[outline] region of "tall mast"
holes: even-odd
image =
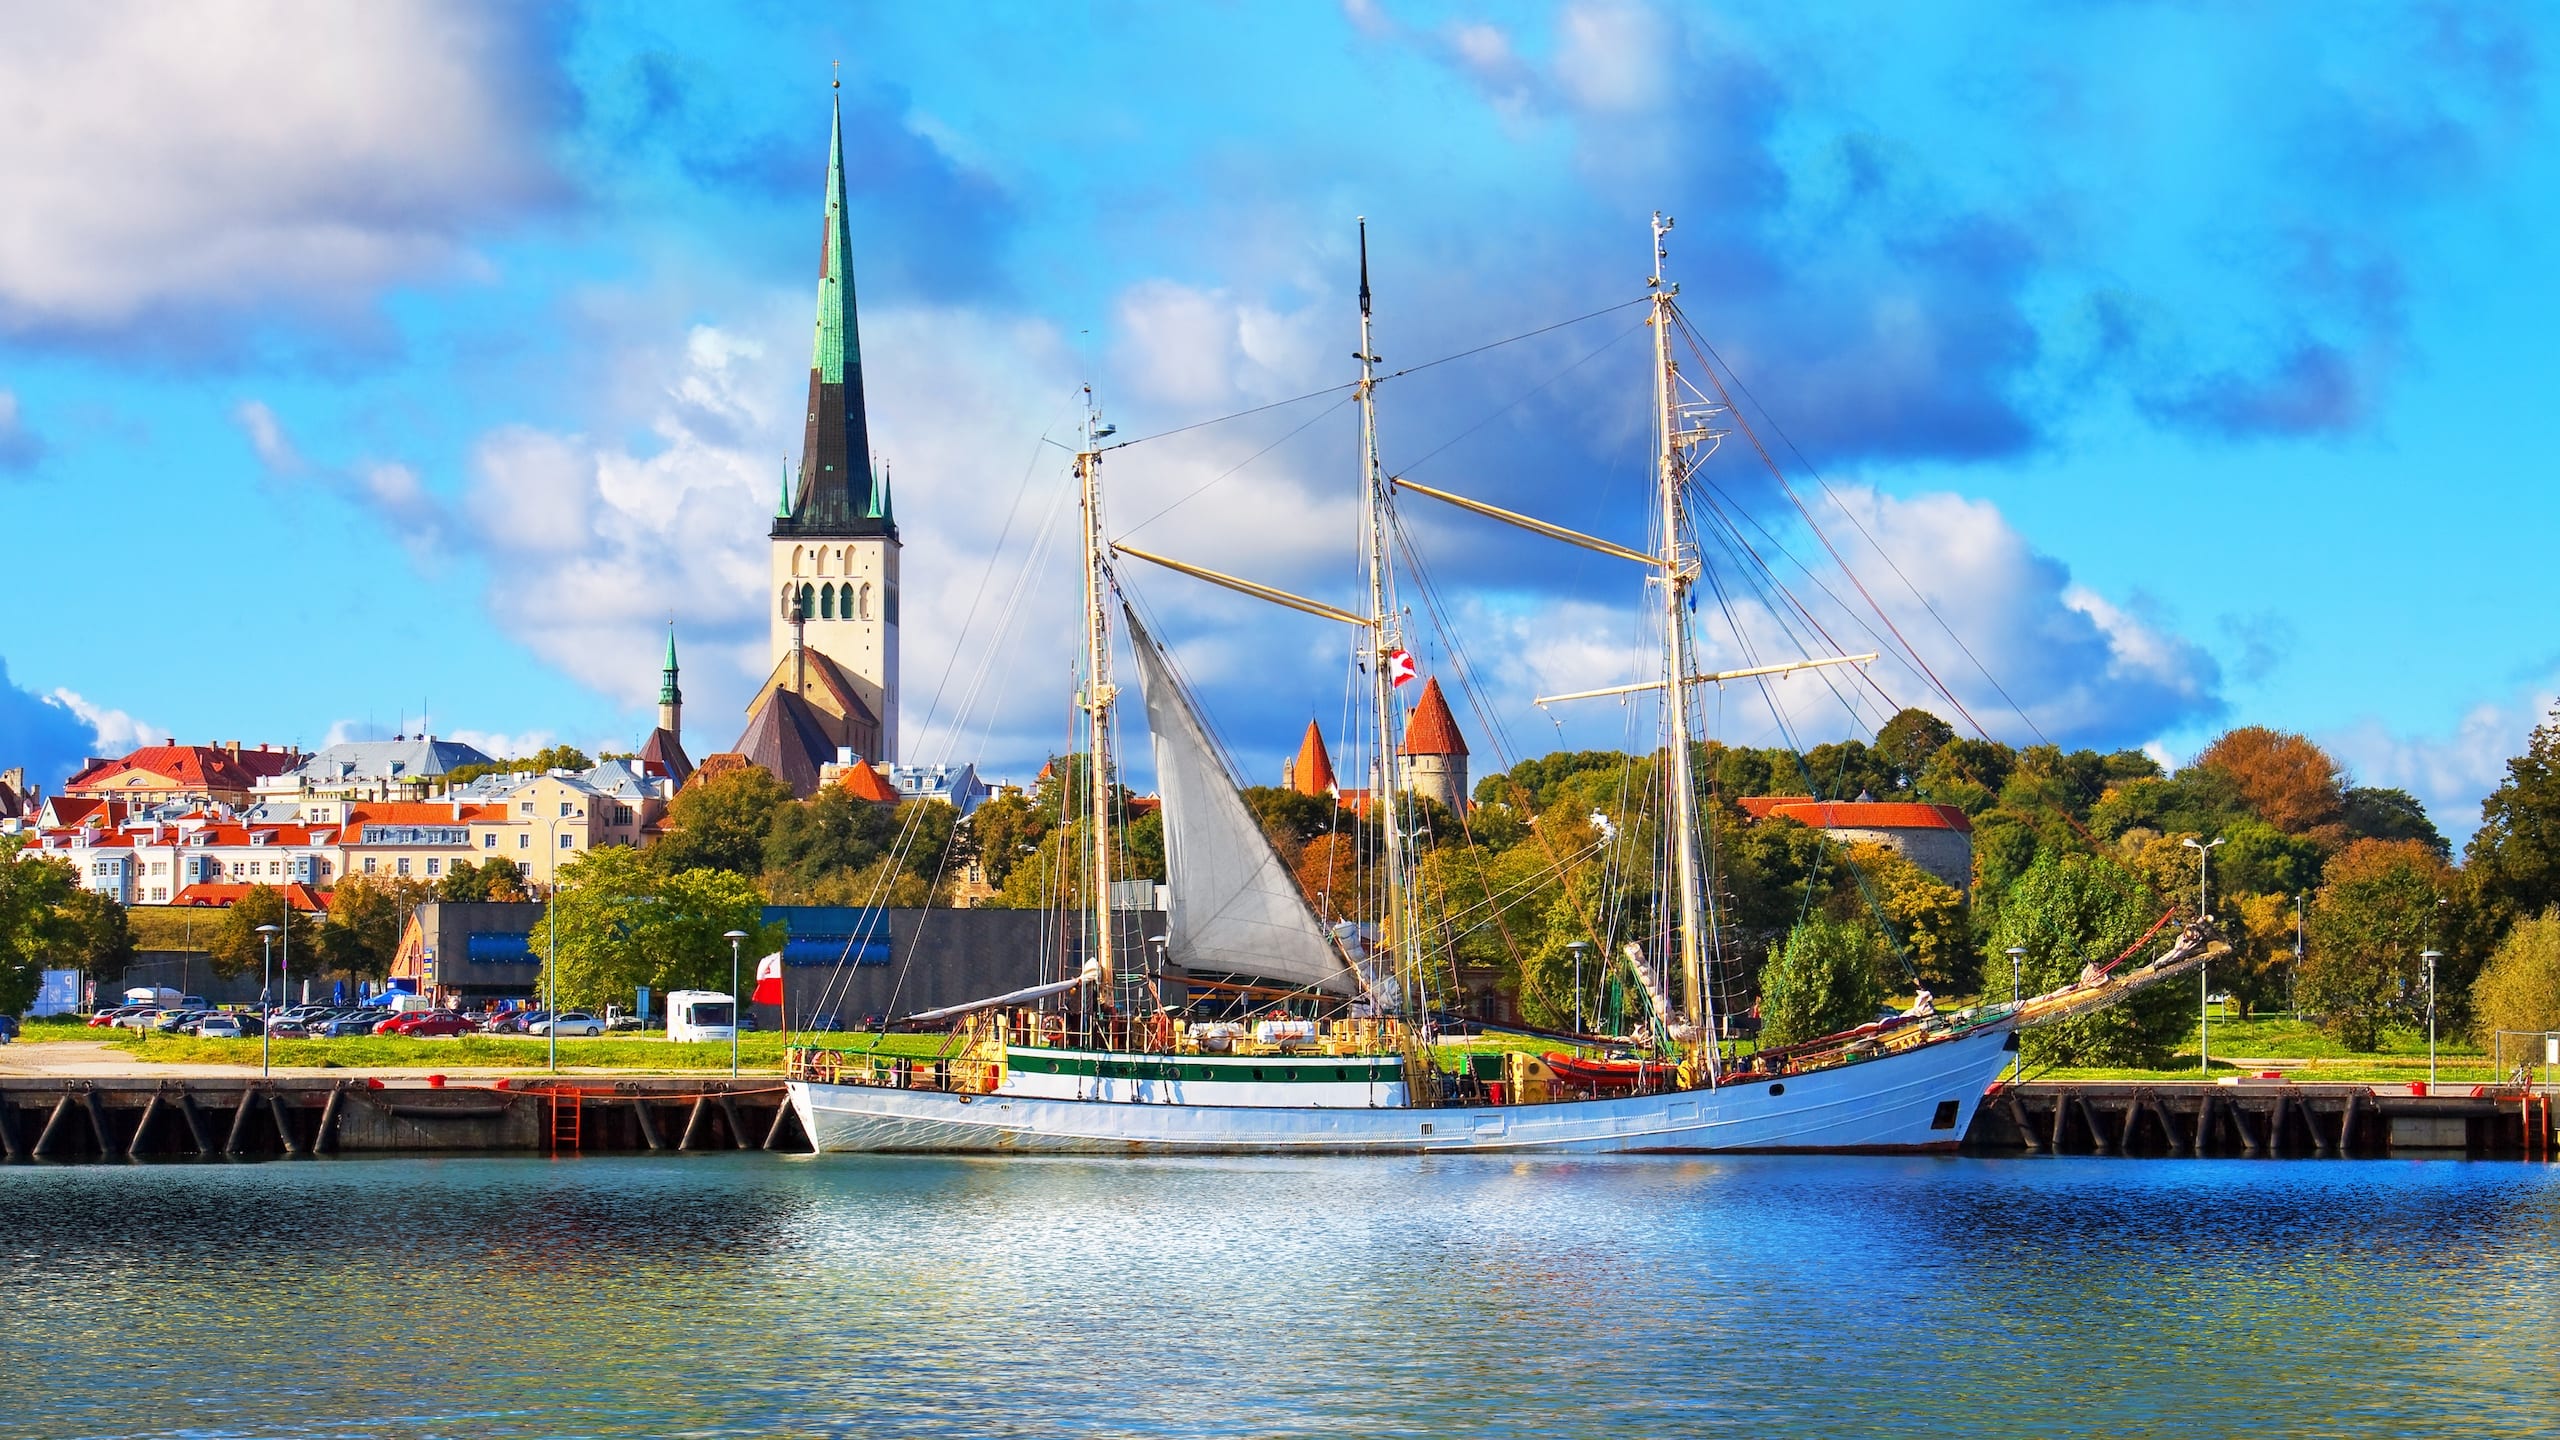
[[[1110,639],[1106,618],[1108,549],[1100,509],[1099,467],[1101,434],[1088,386],[1084,441],[1074,460],[1080,485],[1084,535],[1084,574],[1086,641],[1086,681],[1082,699],[1088,722],[1087,769],[1090,895],[1096,935],[1093,956],[1097,992],[1107,1003],[1114,994],[1115,939],[1109,900],[1111,842],[1110,803],[1109,717],[1115,691],[1109,679]]]
[[[1709,926],[1703,889],[1693,767],[1688,677],[1693,673],[1685,615],[1689,592],[1700,573],[1699,561],[1685,552],[1681,541],[1689,448],[1704,432],[1683,430],[1671,336],[1677,287],[1666,283],[1664,238],[1674,222],[1657,211],[1653,217],[1652,324],[1654,336],[1661,530],[1659,557],[1662,579],[1665,706],[1669,723],[1665,773],[1667,810],[1672,822],[1670,857],[1678,902],[1677,933],[1684,988],[1684,1018],[1695,1028],[1710,1077],[1716,1073],[1720,1056],[1713,1026],[1713,1005],[1707,993],[1707,946]]]
[[[1401,648],[1391,597],[1387,487],[1378,458],[1374,393],[1376,357],[1372,341],[1372,313],[1364,216],[1359,219],[1360,281],[1360,380],[1356,389],[1361,419],[1362,494],[1372,656],[1369,668],[1377,748],[1372,794],[1382,822],[1384,842],[1381,851],[1381,920],[1399,987],[1418,986],[1418,965],[1407,963],[1415,943],[1407,905],[1404,837],[1399,812],[1402,794],[1392,656]],[[1402,1001],[1408,1010],[1419,1002],[1418,991],[1406,991]]]

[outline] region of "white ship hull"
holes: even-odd
[[[1543,1104],[1426,1108],[1238,1106],[997,1094],[970,1095],[794,1080],[788,1090],[804,1129],[821,1153],[909,1152],[1111,1154],[1551,1152],[1929,1151],[1956,1147],[1988,1087],[2010,1060],[2008,1025],[1994,1024],[1902,1053],[1771,1081],[1728,1084],[1717,1089]]]

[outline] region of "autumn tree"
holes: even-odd
[[[2506,777],[2482,804],[2482,824],[2466,848],[2465,868],[2494,926],[2504,927],[2560,904],[2560,707],[2531,732],[2524,754],[2508,759]]]
[[[1377,874],[1362,854],[1355,836],[1330,833],[1316,838],[1301,847],[1293,872],[1300,890],[1317,916],[1328,921],[1355,921],[1373,919],[1376,912]]]
[[[1987,949],[1996,956],[2019,947],[2023,992],[2032,995],[2075,981],[2087,965],[2112,963],[2148,931],[2158,917],[2144,882],[2130,869],[2105,856],[2048,851],[2018,878],[2003,902]],[[2155,1066],[2164,1063],[2193,1020],[2184,995],[2176,986],[2155,986],[2097,1013],[2035,1028],[2023,1036],[2022,1062],[2032,1069],[2060,1065]]]
[[[2443,936],[2453,877],[2447,865],[2420,841],[2355,841],[2330,860],[2309,917],[2308,947],[2298,988],[2298,1001],[2352,1050],[2372,1051],[2388,1021],[2408,1013],[2409,996],[2424,991],[2425,973],[2420,956]],[[2450,965],[2438,980],[2447,990],[2464,991],[2463,977]]]
[[[317,934],[318,957],[322,965],[353,980],[386,977],[397,952],[405,923],[418,906],[438,896],[442,884],[407,878],[354,874],[343,877],[331,895],[330,909]],[[506,864],[493,860],[492,867]]]
[[[2474,983],[2471,991],[2472,1011],[2481,1043],[2487,1047],[2497,1031],[2547,1032],[2560,1030],[2560,911],[2550,911],[2512,926]]]
[[[2243,804],[2260,818],[2286,834],[2344,838],[2338,827],[2344,810],[2343,771],[2325,751],[2302,735],[2247,725],[2224,733],[2196,756],[2193,766],[2221,773],[2232,781]]]
[[[520,902],[527,898],[521,872],[513,862],[494,857],[477,864],[469,860],[455,860],[432,886],[437,900],[461,903],[491,903]]]
[[[214,972],[229,977],[260,973],[268,952],[267,937],[259,933],[261,926],[278,926],[273,947],[278,962],[289,967],[293,956],[303,956],[306,964],[315,966],[324,959],[318,945],[319,929],[312,915],[289,906],[284,891],[257,884],[224,912],[207,946]]]
[[[1953,727],[1935,715],[1917,708],[1903,708],[1878,729],[1872,749],[1890,771],[1899,789],[1914,786],[1926,764],[1947,744],[1957,737]]]

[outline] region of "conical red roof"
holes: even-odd
[[[839,782],[845,790],[855,798],[875,803],[896,804],[902,799],[899,793],[866,758],[857,757],[852,764],[841,771]]]
[[[1331,795],[1338,786],[1317,722],[1311,719],[1297,754],[1287,767],[1286,782],[1289,788],[1303,794],[1322,797]]]
[[[1464,756],[1469,753],[1435,677],[1428,680],[1411,716],[1402,750],[1405,755],[1447,755]]]

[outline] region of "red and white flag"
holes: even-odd
[[[751,996],[751,1003],[762,1005],[780,1005],[783,999],[782,976],[782,958],[779,951],[760,958],[755,969],[755,987]]]
[[[1414,659],[1409,651],[1400,648],[1391,652],[1386,658],[1389,677],[1393,686],[1400,686],[1416,677],[1417,671]]]

